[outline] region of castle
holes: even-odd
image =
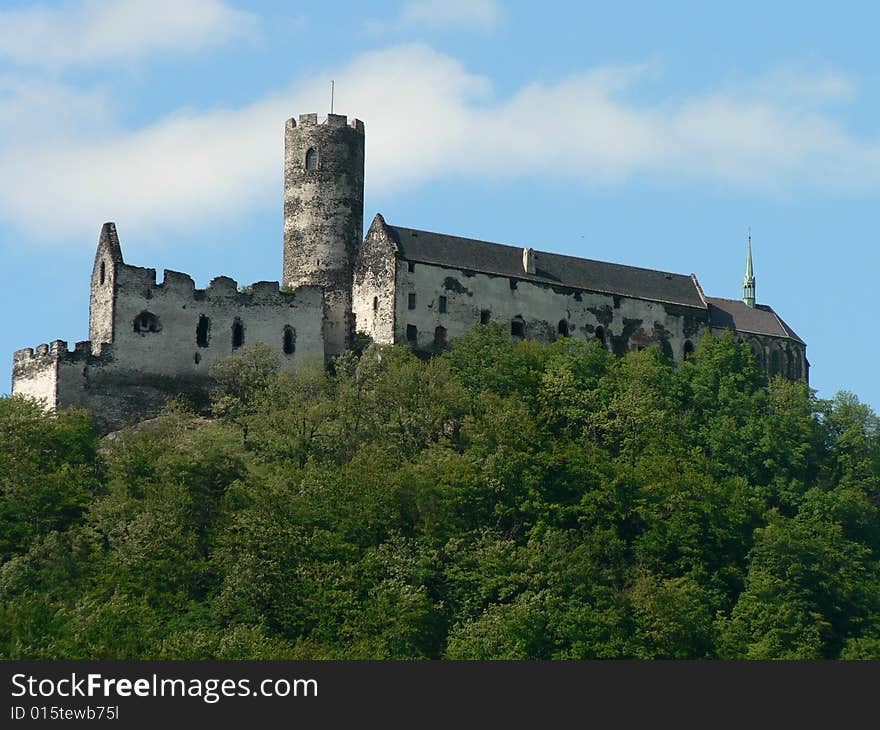
[[[705,297],[696,276],[655,271],[390,225],[377,213],[363,241],[365,126],[332,113],[322,123],[314,113],[285,124],[283,282],[263,281],[241,290],[233,279],[221,275],[199,290],[190,276],[166,269],[160,284],[154,270],[126,264],[113,222],[103,225],[92,270],[88,339],[70,350],[62,340],[14,353],[12,392],[44,400],[50,409],[74,405],[92,409],[102,432],[156,414],[169,396],[184,393],[203,403],[210,383],[209,367],[249,342],[265,342],[277,351],[284,371],[341,354],[358,334],[378,343],[398,343],[422,352],[437,352],[476,324],[500,320],[514,337],[549,341],[562,336],[598,341],[616,355],[653,345],[678,362],[686,358],[704,332],[735,331],[737,339],[746,342],[767,374],[807,380],[806,345],[769,306],[756,304],[750,241],[742,301]]]

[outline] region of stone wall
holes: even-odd
[[[323,299],[321,290],[315,287],[301,287],[291,292],[280,290],[278,282],[257,282],[241,293],[234,279],[217,276],[205,290],[196,289],[193,281],[188,275],[166,270],[162,284],[156,284],[156,270],[124,265],[118,267],[113,321],[115,335],[113,343],[116,363],[121,367],[162,375],[187,377],[205,375],[211,365],[233,353],[233,328],[240,328],[241,336],[239,346],[255,342],[267,343],[278,352],[283,369],[292,371],[305,362],[324,358],[322,331]],[[292,333],[292,352],[284,353],[285,327]],[[200,321],[203,337],[199,343]]]
[[[278,282],[259,282],[241,293],[233,279],[218,276],[206,290],[196,289],[190,276],[166,270],[162,284],[157,284],[155,270],[116,263],[112,291],[105,306],[91,309],[93,318],[97,314],[103,323],[112,318],[113,343],[79,342],[71,351],[62,340],[17,352],[14,359],[13,393],[41,399],[49,409],[77,406],[91,410],[102,433],[157,415],[170,396],[186,395],[199,409],[207,406],[210,383],[209,367],[249,343],[264,342],[277,351],[282,370],[292,371],[308,363],[324,363],[322,324],[323,294],[317,287],[302,287],[290,292],[280,290]],[[240,328],[241,338],[233,348],[233,327]],[[104,286],[111,286],[105,270]],[[92,282],[100,287],[100,276]]]
[[[396,245],[385,231],[385,222],[381,215],[377,215],[372,224],[359,251],[353,275],[352,303],[355,330],[377,343],[392,344],[395,340],[396,274],[398,262]]]
[[[500,321],[511,330],[512,335],[547,342],[563,335],[589,340],[599,337],[608,349],[619,356],[630,350],[656,345],[675,360],[683,360],[687,347],[696,345],[702,333],[709,328],[708,310],[700,308],[587,291],[514,278],[472,272],[423,263],[399,261],[396,276],[395,342],[411,344],[420,350],[431,351],[442,348],[444,343],[462,335],[475,324],[488,319]]]
[[[320,125],[314,113],[299,116],[299,125],[293,118],[287,121],[285,129],[284,195],[284,238],[283,283],[292,286],[320,286],[325,294],[324,341],[328,355],[338,355],[348,346],[353,330],[351,297],[353,264],[363,233],[364,164],[364,124],[357,119],[348,124],[345,115],[330,115]]]

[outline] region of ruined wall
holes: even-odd
[[[385,222],[381,215],[377,215],[358,253],[353,276],[352,302],[355,331],[365,335],[377,343],[392,344],[394,340],[396,273],[398,263],[396,247],[392,239],[385,234]]]
[[[66,343],[55,341],[50,344],[41,344],[36,349],[28,348],[16,351],[13,356],[12,394],[26,396],[42,401],[48,409],[55,409],[57,402],[58,363],[58,351],[66,351]]]
[[[608,349],[619,356],[630,350],[657,344],[670,357],[682,361],[687,347],[696,345],[700,336],[709,326],[708,311],[701,308],[643,300],[442,267],[432,264],[398,261],[397,276],[395,340],[401,344],[411,344],[421,350],[434,351],[488,317],[501,322],[510,329],[512,322],[520,323],[524,337],[548,342],[567,332],[568,336],[589,340],[600,337]],[[414,308],[410,308],[412,294],[415,294]],[[443,304],[441,298],[445,298],[445,313],[441,311]],[[416,333],[416,342],[412,341],[413,327]]]
[[[284,242],[283,283],[292,286],[320,286],[325,292],[324,338],[327,354],[334,355],[341,353],[349,343],[353,330],[351,297],[353,264],[363,233],[364,159],[364,124],[357,119],[348,124],[345,115],[329,115],[324,123],[318,124],[315,113],[299,116],[299,125],[292,119],[287,121],[285,129],[284,194]]]
[[[102,228],[92,270],[90,286],[89,331],[89,340],[96,343],[113,342],[113,309],[116,290],[116,267],[124,262],[122,255],[115,224],[109,221]]]
[[[292,371],[305,362],[323,358],[324,352],[321,326],[323,305],[322,292],[314,287],[302,287],[291,292],[280,290],[278,282],[259,282],[240,293],[235,281],[227,277],[216,277],[205,290],[195,289],[194,282],[188,275],[166,270],[162,284],[157,284],[155,270],[123,265],[118,268],[114,321],[114,358],[120,367],[157,374],[183,377],[205,375],[211,365],[233,353],[233,328],[240,327],[242,334],[240,346],[259,341],[270,345],[279,353],[283,369]],[[284,353],[285,330],[288,326],[293,333],[292,352]],[[199,343],[199,321],[203,322],[203,344]]]
[[[13,393],[44,399],[49,409],[77,406],[92,410],[102,433],[156,415],[170,396],[187,395],[198,407],[207,405],[210,366],[233,353],[233,328],[240,328],[239,347],[256,342],[266,342],[278,353],[282,369],[290,372],[308,363],[322,363],[324,356],[322,333],[323,294],[317,287],[303,287],[291,292],[281,291],[277,282],[257,282],[247,293],[239,292],[235,280],[218,276],[207,289],[198,290],[189,276],[166,270],[164,281],[157,285],[155,270],[117,264],[112,313],[114,342],[110,344],[79,342],[71,352],[62,340],[16,353],[13,374]]]

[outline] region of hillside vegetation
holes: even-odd
[[[876,415],[849,393],[818,401],[804,384],[765,379],[745,346],[707,336],[689,361],[677,367],[654,348],[615,359],[597,346],[565,338],[551,345],[511,342],[500,326],[477,326],[443,355],[422,362],[404,348],[377,345],[338,360],[332,375],[318,369],[282,376],[267,351],[253,347],[215,367],[214,420],[198,418],[178,404],[160,418],[98,440],[84,411],[45,416],[36,404],[15,398],[0,399],[0,653],[3,658],[509,658],[880,658],[880,432]]]

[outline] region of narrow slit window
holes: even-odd
[[[197,325],[196,334],[197,347],[208,347],[210,331],[210,319],[204,315],[200,315]]]
[[[105,283],[106,273],[106,263],[103,261],[101,261],[100,268],[100,285],[103,285]]]
[[[439,313],[447,313],[447,296],[439,296]]]
[[[413,311],[416,307],[416,293],[408,293],[408,309]]]
[[[241,321],[236,318],[232,326],[232,348],[235,349],[242,347],[244,345],[245,337],[244,327]]]
[[[285,355],[290,355],[294,354],[295,350],[296,334],[294,329],[290,326],[285,326],[283,333],[283,351]]]
[[[374,312],[378,310],[379,302],[378,296],[374,296],[373,301],[373,310]]]

